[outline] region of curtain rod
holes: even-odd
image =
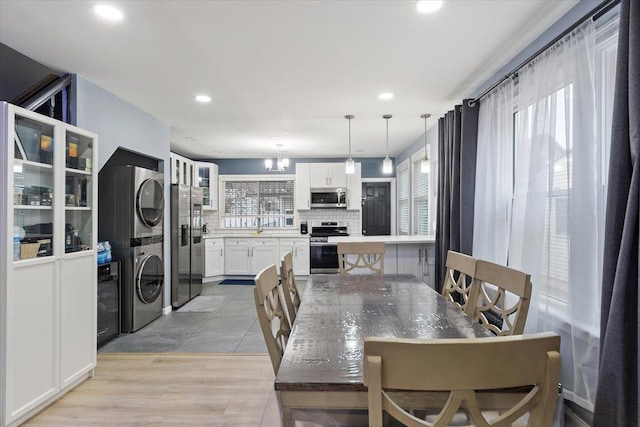
[[[518,65],[510,72],[500,79],[495,84],[474,99],[468,101],[469,106],[473,106],[478,101],[509,78],[516,76],[519,70],[545,51],[554,45],[572,31],[578,27],[589,19],[596,21],[620,3],[620,0],[607,0],[598,5],[576,22],[525,60]]]

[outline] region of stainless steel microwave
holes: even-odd
[[[311,188],[311,201],[310,208],[346,208],[346,188]]]

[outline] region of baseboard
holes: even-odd
[[[565,404],[564,412],[565,416],[565,427],[590,427],[591,425],[589,422],[581,417],[573,410]]]

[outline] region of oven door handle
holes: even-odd
[[[310,242],[310,247],[319,246],[337,246],[337,243],[321,242]]]

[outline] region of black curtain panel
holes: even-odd
[[[447,252],[451,250],[471,255],[473,242],[473,229],[478,120],[479,103],[465,100],[462,105],[457,106],[439,119],[439,170],[436,236],[436,257],[435,261],[436,289],[440,291],[443,283],[446,270],[445,265]]]
[[[636,0],[621,0],[619,39],[612,128],[612,134],[606,215],[601,314],[600,361],[599,378],[594,411],[594,427],[639,426],[638,414],[640,406],[639,392],[640,374],[638,344],[640,337],[639,287],[640,281],[638,272],[640,228],[640,22],[640,2]]]

